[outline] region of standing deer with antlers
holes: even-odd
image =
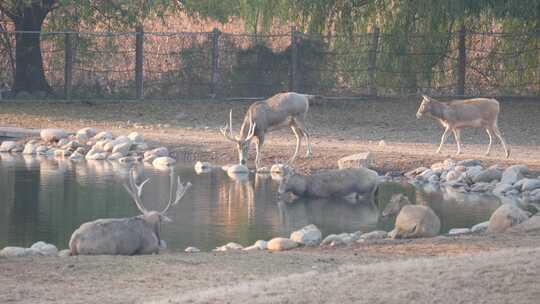
[[[108,219],[100,219],[82,224],[72,235],[69,244],[71,255],[124,255],[147,254],[158,253],[161,246],[162,241],[160,237],[162,223],[172,221],[166,214],[169,208],[177,204],[191,186],[191,183],[182,184],[179,176],[177,180],[176,191],[174,189],[174,171],[171,169],[170,182],[170,199],[167,205],[161,212],[155,211],[149,211],[143,206],[141,197],[143,188],[149,179],[144,180],[139,186],[135,181],[135,172],[133,168],[129,174],[129,184],[124,185],[142,215],[128,218]],[[173,192],[175,192],[175,197],[173,200]]]
[[[245,165],[248,159],[248,151],[251,140],[255,139],[256,154],[255,163],[257,168],[259,168],[260,158],[260,152],[267,132],[277,129],[281,127],[289,126],[296,137],[296,146],[294,154],[288,162],[291,163],[297,158],[302,137],[306,137],[307,147],[306,157],[312,157],[312,152],[309,133],[305,125],[306,116],[309,108],[309,101],[317,96],[288,92],[275,95],[266,100],[256,102],[249,107],[244,117],[240,130],[240,134],[236,137],[233,133],[232,122],[232,110],[230,111],[229,124],[219,130],[229,140],[235,143],[238,152],[240,164]]]

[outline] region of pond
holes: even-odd
[[[170,248],[181,250],[188,246],[194,246],[207,251],[231,241],[247,246],[259,239],[268,239],[278,236],[289,236],[290,232],[309,224],[316,224],[324,234],[361,231],[366,232],[381,229],[389,231],[393,228],[394,218],[381,218],[380,212],[395,193],[404,193],[413,203],[430,205],[440,217],[444,232],[456,227],[468,227],[488,219],[491,214],[501,203],[495,196],[465,195],[461,193],[417,188],[409,184],[391,182],[382,184],[376,201],[351,203],[344,199],[301,199],[285,203],[278,198],[277,191],[278,183],[268,175],[252,175],[245,181],[233,180],[220,170],[199,175],[194,172],[192,164],[177,164],[176,171],[184,181],[190,181],[193,186],[178,205],[172,208],[167,215],[174,221],[164,225],[162,238],[166,240]],[[99,218],[138,216],[138,211],[123,186],[130,168],[125,165],[103,161],[90,161],[74,162],[58,159],[0,153],[0,248],[7,246],[28,246],[39,240],[55,244],[60,248],[66,248],[71,234],[81,223]],[[144,166],[142,174],[151,180],[144,187],[143,200],[147,209],[160,210],[165,206],[169,198],[169,173]]]

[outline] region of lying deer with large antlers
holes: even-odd
[[[182,198],[191,185],[190,183],[182,184],[178,176],[176,191],[174,191],[174,171],[171,169],[170,184],[170,199],[167,205],[161,212],[155,211],[149,211],[143,206],[141,196],[143,187],[149,179],[144,180],[140,185],[135,184],[134,169],[129,172],[129,184],[124,186],[138,208],[142,215],[128,218],[108,219],[100,219],[82,224],[72,235],[69,244],[70,250],[72,255],[124,255],[147,254],[158,253],[161,246],[162,241],[160,237],[162,223],[173,221],[165,215],[171,206],[176,205]],[[173,193],[176,194],[173,201]]]
[[[307,142],[307,148],[306,157],[312,157],[312,152],[309,133],[305,125],[306,116],[309,108],[309,100],[317,96],[301,94],[290,92],[276,94],[267,100],[256,102],[249,107],[245,115],[241,126],[239,136],[234,136],[232,128],[232,109],[229,116],[230,121],[228,125],[221,129],[221,133],[229,140],[236,143],[240,164],[245,165],[248,159],[248,151],[251,140],[255,138],[256,156],[255,163],[257,168],[259,168],[260,158],[260,151],[264,141],[266,133],[284,126],[289,126],[295,135],[297,140],[294,154],[288,162],[293,163],[298,154],[302,136],[305,137]]]
[[[448,135],[448,131],[452,131],[456,140],[457,148],[456,156],[461,153],[460,133],[460,129],[468,127],[473,128],[484,128],[488,134],[489,140],[486,156],[490,154],[492,142],[492,134],[496,135],[502,143],[507,159],[510,155],[510,149],[508,149],[505,141],[498,127],[498,116],[500,109],[499,103],[496,99],[480,98],[461,100],[456,100],[449,103],[440,102],[423,94],[423,99],[416,115],[419,120],[425,113],[436,119],[445,129],[439,146],[436,153],[440,153],[442,147]]]

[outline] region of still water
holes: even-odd
[[[168,215],[174,221],[164,225],[162,238],[166,240],[170,248],[179,250],[191,245],[206,250],[233,241],[247,246],[259,239],[267,239],[278,236],[288,236],[290,232],[309,224],[316,224],[324,234],[382,229],[388,231],[393,228],[393,218],[382,218],[379,214],[394,193],[405,193],[413,203],[430,205],[440,217],[444,231],[457,227],[468,227],[488,219],[490,215],[501,203],[496,197],[471,195],[445,191],[418,189],[409,184],[385,183],[381,186],[377,202],[359,202],[352,204],[344,199],[301,199],[286,203],[279,200],[277,193],[278,182],[273,180],[269,175],[252,175],[245,181],[233,180],[220,170],[198,175],[194,172],[192,164],[178,164],[176,171],[184,182],[189,181],[194,185],[178,205],[170,209]],[[66,248],[71,234],[81,223],[99,218],[126,217],[138,215],[138,211],[123,186],[129,170],[128,166],[104,161],[73,162],[66,160],[0,153],[0,248],[7,246],[28,246],[40,240],[55,244],[60,248]],[[150,180],[144,187],[143,200],[147,209],[162,210],[169,199],[169,173],[145,166],[141,174]]]

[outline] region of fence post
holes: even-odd
[[[65,33],[64,66],[64,97],[67,101],[72,99],[72,81],[73,63],[74,59],[73,46],[73,33]]]
[[[144,33],[142,25],[138,25],[136,29],[136,35],[135,58],[135,75],[136,95],[136,99],[140,99],[144,98],[144,75],[143,71],[144,61]]]
[[[212,32],[212,68],[210,93],[213,98],[216,96],[216,89],[219,76],[219,38],[221,34],[221,33],[218,28],[214,28]]]
[[[296,28],[295,26],[291,26],[291,57],[290,61],[291,63],[289,79],[289,91],[296,91],[297,87],[297,63],[298,59],[297,40],[297,35]]]
[[[371,46],[368,52],[368,95],[377,96],[376,77],[375,79],[376,73],[376,66],[378,45],[379,43],[380,30],[378,27],[374,27],[372,34],[372,41]]]
[[[456,95],[460,96],[464,96],[465,92],[465,88],[466,66],[466,30],[464,25],[462,25],[459,31],[458,42],[458,61],[457,78],[457,82]]]

